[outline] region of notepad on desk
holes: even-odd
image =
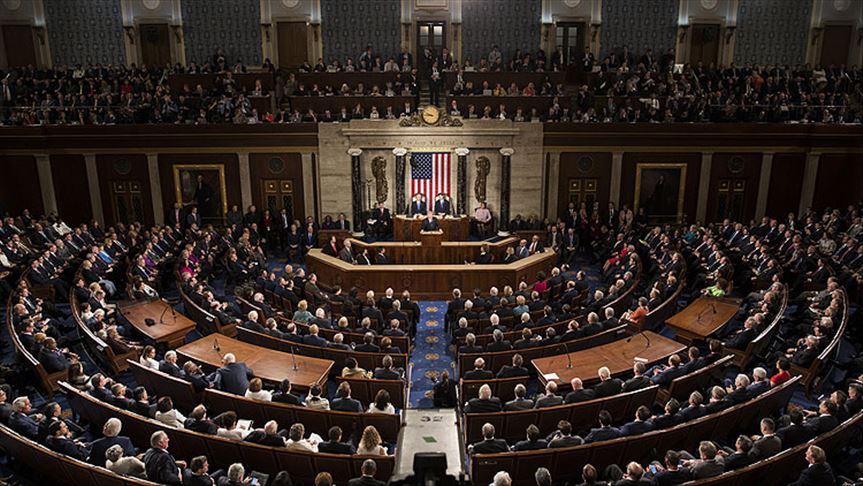
[[[647,364],[649,361],[646,359],[641,357],[637,357],[637,356],[633,358],[634,362],[639,362],[645,364]]]
[[[560,378],[558,374],[556,373],[547,373],[542,376],[548,381],[559,380]]]

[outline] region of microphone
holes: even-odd
[[[711,302],[711,306],[712,312],[713,314],[717,314],[717,312],[715,304]]]
[[[627,343],[631,342],[634,338],[636,336],[641,336],[645,339],[646,343],[646,347],[650,347],[651,346],[651,342],[649,337],[646,333],[642,332],[641,332],[637,334],[634,334],[628,338],[627,338],[625,342]]]
[[[292,362],[292,367],[294,371],[297,371],[298,369],[297,363],[295,357],[294,348],[295,347],[291,346],[290,347]]]
[[[572,364],[572,360],[568,350],[568,344],[569,343],[565,342],[560,344],[564,347],[568,362],[567,368],[570,369],[573,367]]]
[[[171,308],[173,312],[173,306],[172,306],[164,299],[159,299],[163,301],[162,302],[166,304],[166,305],[162,312],[160,316],[159,323],[161,324],[165,324],[164,319],[163,321],[164,316],[169,308]]]
[[[218,353],[220,353],[221,349],[219,344],[217,338],[214,338],[213,345],[213,350],[214,350]]]

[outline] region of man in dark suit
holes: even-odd
[[[505,441],[502,439],[494,439],[495,429],[493,425],[489,423],[485,423],[482,428],[483,440],[474,444],[469,447],[469,454],[482,454],[508,452],[509,448]]]
[[[185,467],[185,462],[176,460],[167,450],[169,442],[168,436],[165,432],[160,430],[152,434],[150,441],[151,448],[145,453],[143,460],[147,477],[151,481],[171,485],[180,485],[182,479],[180,471],[180,467]]]
[[[711,441],[702,441],[699,446],[699,453],[700,459],[689,461],[683,463],[691,469],[692,479],[701,479],[721,475],[724,471],[724,463],[716,458],[717,452],[716,446]]]
[[[828,432],[838,426],[839,422],[836,416],[836,405],[827,398],[819,403],[818,415],[807,418],[802,425],[810,432],[810,437]]]
[[[339,252],[339,259],[347,263],[356,263],[351,247],[351,243],[349,239],[346,238],[343,242],[343,248]]]
[[[803,470],[797,480],[789,485],[791,486],[821,486],[835,483],[835,479],[832,471],[826,460],[826,453],[819,446],[811,445],[806,452],[806,459],[809,464],[807,468]]]
[[[75,459],[83,461],[87,456],[87,451],[83,444],[70,438],[69,430],[67,424],[62,420],[57,420],[48,425],[48,435],[45,441],[45,445],[51,450]]]
[[[352,479],[348,482],[348,486],[386,486],[386,482],[375,479],[374,476],[376,472],[376,462],[372,459],[366,459],[361,466],[362,477]]]
[[[331,403],[331,410],[353,412],[362,412],[362,404],[357,400],[352,398],[350,386],[348,382],[342,382],[339,386],[336,393],[336,398]]]
[[[642,434],[653,430],[654,424],[649,421],[651,414],[650,409],[642,405],[636,411],[635,416],[635,420],[624,424],[620,429],[621,435],[625,436]]]
[[[593,389],[597,398],[612,396],[621,392],[623,384],[623,382],[616,378],[612,378],[610,370],[606,367],[601,367],[597,372],[601,382],[594,386]]]
[[[504,334],[500,329],[496,329],[493,333],[493,341],[486,345],[486,351],[490,352],[505,351],[512,349],[512,345],[509,341],[504,339]]]
[[[490,371],[485,369],[485,360],[479,356],[474,362],[474,370],[469,371],[464,374],[463,379],[468,380],[489,380],[494,378],[494,374]]]
[[[248,389],[249,379],[253,377],[253,371],[244,364],[246,363],[236,362],[236,356],[232,353],[226,353],[222,359],[222,367],[215,372],[213,378],[214,386],[223,391],[238,395],[244,395]]]
[[[512,360],[512,365],[504,365],[499,371],[496,376],[496,378],[509,378],[521,376],[527,377],[529,373],[527,369],[523,367],[523,357],[519,354],[514,354]]]
[[[482,385],[479,390],[479,396],[471,399],[467,402],[464,409],[465,413],[494,412],[502,411],[502,405],[500,399],[496,397],[492,397],[492,393],[491,388],[487,385]]]
[[[312,324],[309,328],[309,334],[302,337],[303,344],[313,345],[311,346],[326,347],[327,345],[327,340],[319,336],[319,328],[316,324]]]
[[[180,207],[180,203],[174,202],[172,209],[168,213],[166,220],[168,225],[172,227],[176,227],[178,223],[182,226],[184,222],[184,215],[183,211]]]
[[[541,438],[539,428],[534,424],[530,424],[526,430],[526,440],[519,441],[512,447],[512,451],[520,451],[544,449],[547,448],[547,441]]]
[[[57,349],[56,341],[54,338],[48,337],[43,342],[43,346],[40,350],[37,356],[38,361],[45,367],[47,372],[52,373],[62,371],[68,368],[70,363],[66,356],[61,351]]]
[[[427,232],[436,231],[440,229],[440,225],[438,221],[434,216],[434,214],[432,211],[428,211],[425,219],[423,219],[421,227],[421,231]]]
[[[549,381],[545,388],[545,394],[537,398],[534,408],[538,409],[560,405],[564,403],[564,401],[562,397],[556,394],[557,390],[557,383],[553,381]]]
[[[650,379],[644,375],[646,368],[645,364],[639,360],[633,366],[634,376],[623,383],[622,392],[628,392],[641,389],[651,385]]]
[[[574,446],[583,444],[583,440],[579,435],[572,436],[572,426],[570,422],[565,420],[559,421],[557,430],[547,437],[549,448],[560,448]]]
[[[591,429],[590,433],[585,437],[584,442],[588,443],[613,439],[621,436],[620,430],[611,426],[612,422],[612,415],[606,410],[601,410],[598,415],[598,420],[600,427]]]
[[[680,458],[680,453],[673,450],[668,450],[664,458],[665,468],[656,472],[653,478],[653,483],[658,486],[672,486],[681,484],[691,479],[691,473],[688,468],[679,468]]]
[[[514,387],[515,398],[513,400],[509,401],[504,404],[504,411],[512,411],[533,409],[535,404],[533,400],[526,398],[527,391],[525,385],[519,384]]]
[[[750,456],[753,444],[751,439],[745,435],[740,435],[735,442],[735,450],[733,453],[729,454],[724,451],[719,452],[724,457],[724,467],[725,471],[730,471],[747,466],[753,462]]]
[[[105,454],[108,448],[114,445],[120,445],[124,452],[124,456],[131,457],[136,454],[136,450],[129,438],[124,436],[119,436],[122,426],[121,422],[117,417],[112,417],[107,420],[102,429],[103,437],[92,442],[89,455],[87,459],[89,463],[97,466],[104,467],[106,459]]]
[[[356,454],[356,449],[352,444],[345,442],[341,442],[343,431],[339,426],[333,426],[328,431],[328,438],[330,439],[319,444],[318,451],[323,453],[344,454]]]
[[[272,402],[283,403],[293,405],[302,406],[303,404],[299,397],[291,393],[291,383],[289,379],[285,378],[280,382],[279,389],[272,396]]]
[[[575,376],[570,382],[572,389],[566,396],[564,401],[568,404],[581,402],[591,400],[595,398],[595,394],[594,390],[586,389],[583,388],[583,383],[581,379]]]
[[[193,224],[200,228],[202,223],[201,217],[196,206],[192,206],[191,211],[186,217],[186,227],[192,227]]]
[[[440,193],[436,198],[434,203],[433,212],[439,215],[448,215],[452,214],[452,206],[450,198],[446,194]]]
[[[375,368],[373,375],[373,379],[390,380],[397,380],[403,378],[403,373],[401,373],[397,370],[393,368],[393,358],[389,355],[385,355],[382,361],[382,366]]]
[[[409,215],[414,216],[421,216],[427,214],[427,205],[424,199],[422,194],[415,194],[411,202],[409,210]]]

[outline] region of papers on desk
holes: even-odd
[[[644,364],[647,364],[649,361],[647,359],[639,357],[635,356],[637,357],[632,358],[634,359],[634,362],[640,362]]]
[[[250,432],[253,424],[253,420],[243,419],[237,420],[236,428],[241,431],[242,431],[244,436]]]
[[[545,381],[551,381],[560,380],[559,374],[555,373],[547,373],[542,376],[547,380]]]

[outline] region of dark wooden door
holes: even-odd
[[[561,49],[563,65],[575,64],[579,64],[584,51],[585,29],[585,22],[562,22],[557,24],[556,29],[556,46]]]
[[[142,60],[143,64],[164,66],[171,63],[169,32],[167,24],[139,24]]]
[[[437,58],[441,56],[442,49],[446,47],[446,22],[440,21],[423,21],[417,23],[417,48],[416,53],[423,73],[430,72],[431,67],[426,60],[426,49],[428,49],[434,54],[433,58]]]
[[[17,67],[37,64],[35,48],[33,38],[32,26],[28,25],[2,25],[3,37],[8,65],[11,67]]]
[[[824,27],[820,63],[821,67],[828,67],[832,64],[838,66],[843,64],[847,64],[848,60],[852,34],[852,25],[828,25]]]
[[[304,220],[304,205],[297,188],[295,179],[266,179],[262,181],[262,196],[263,206],[260,211],[268,209],[275,220],[280,213],[281,209],[285,208],[290,221],[296,219],[302,221]]]
[[[692,29],[690,56],[690,63],[695,63],[700,62],[705,66],[716,63],[718,59],[720,28],[719,24],[693,24]]]
[[[286,68],[293,68],[297,67],[307,60],[313,63],[315,61],[308,59],[308,46],[307,41],[308,31],[308,27],[305,22],[278,22],[277,27],[278,57],[279,67]]]

